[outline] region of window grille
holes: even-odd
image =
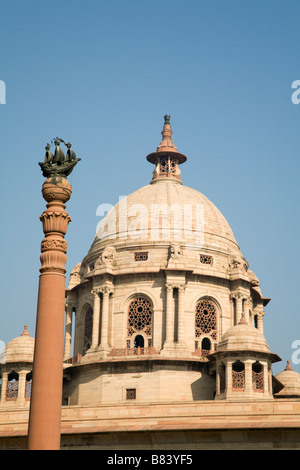
[[[16,400],[18,397],[19,382],[19,378],[18,374],[13,372],[14,373],[9,374],[8,377],[7,387],[6,394],[6,399],[9,400]]]
[[[206,299],[201,299],[203,300],[198,301],[196,305],[195,320],[195,334],[196,338],[197,338],[204,334],[209,335],[216,341],[217,323],[217,309],[213,302]]]
[[[206,264],[211,265],[213,264],[213,257],[208,255],[205,255],[201,254],[200,257],[200,261],[202,264]]]
[[[136,389],[126,389],[126,400],[135,400],[136,398]]]
[[[257,362],[252,365],[252,386],[253,390],[263,392],[264,390],[264,383],[263,368],[261,364]]]
[[[144,331],[147,336],[151,336],[152,332],[152,306],[150,302],[146,299],[142,297],[137,297],[132,300],[129,305],[128,318],[128,335],[132,336],[132,330],[136,331],[140,331],[144,330]]]
[[[244,364],[238,361],[232,365],[232,389],[235,390],[244,390],[245,386],[245,371]]]
[[[148,252],[136,252],[134,255],[135,262],[136,261],[144,261],[148,260]]]

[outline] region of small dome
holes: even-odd
[[[285,387],[277,393],[276,396],[283,397],[300,397],[300,374],[294,371],[293,370],[290,364],[290,361],[287,361],[287,365],[285,369],[276,375],[276,379]]]
[[[248,324],[242,316],[241,321],[236,325],[230,328],[226,331],[218,345],[218,351],[232,351],[241,350],[263,352],[270,353],[269,346],[264,336],[258,329],[253,326]]]
[[[10,341],[6,346],[5,351],[5,363],[12,362],[33,362],[34,346],[34,339],[29,334],[27,328],[25,324],[23,333],[19,336]]]

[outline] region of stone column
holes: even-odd
[[[66,320],[65,335],[64,356],[64,360],[68,360],[71,356],[71,352],[72,334],[72,322],[73,310],[73,306],[66,306]]]
[[[242,295],[241,293],[237,293],[235,296],[236,306],[236,320],[238,324],[241,319],[243,308]]]
[[[166,334],[164,347],[169,346],[174,344],[174,314],[173,289],[173,285],[167,283],[166,286]]]
[[[221,368],[218,364],[216,371],[216,395],[217,397],[220,393],[220,380]]]
[[[18,404],[24,404],[25,402],[25,386],[26,376],[28,372],[29,371],[23,370],[21,371],[19,371],[19,381],[18,392],[18,396],[17,400]]]
[[[185,301],[185,285],[179,285],[178,288],[178,343],[182,345],[184,345],[185,341],[184,340],[184,321]]]
[[[252,367],[253,361],[251,360],[246,360],[244,361],[245,373],[245,392],[252,392],[253,388],[252,371]]]
[[[67,246],[64,236],[71,219],[65,209],[65,204],[71,196],[71,186],[65,177],[57,176],[51,176],[44,182],[42,190],[43,197],[47,202],[47,208],[40,217],[43,224],[43,229],[45,236],[41,244],[41,263],[39,283],[34,356],[32,388],[30,407],[28,435],[28,450],[58,450],[60,446],[63,367],[64,341],[65,284],[65,269]]]
[[[264,363],[262,364],[263,368],[263,379],[264,395],[267,396],[270,394],[272,389],[269,389],[269,378],[268,363]]]
[[[100,349],[105,352],[108,352],[110,348],[108,342],[108,333],[109,311],[109,299],[110,295],[113,291],[111,286],[107,285],[104,286],[100,288],[100,292],[102,292],[102,313],[101,330],[100,345]]]
[[[229,360],[226,363],[226,368],[225,375],[226,375],[225,379],[226,387],[225,392],[226,390],[226,395],[231,395],[232,393],[232,366],[233,362]]]
[[[93,349],[99,346],[99,335],[100,315],[100,301],[99,290],[93,288],[92,292],[94,296],[93,316],[93,320],[92,341],[92,347]]]
[[[7,389],[8,377],[8,372],[3,372],[2,378],[1,391],[1,402],[3,402],[3,404],[6,400]]]
[[[244,317],[245,319],[248,324],[250,324],[249,309],[249,298],[247,297],[245,298],[244,299],[243,307]]]
[[[257,328],[259,332],[263,334],[263,313],[261,312],[260,311],[257,315]]]

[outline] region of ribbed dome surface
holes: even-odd
[[[293,370],[290,365],[288,360],[288,363],[286,369],[276,375],[276,379],[278,379],[284,386],[284,388],[277,393],[277,395],[284,396],[289,396],[293,397],[298,396],[300,397],[300,374],[294,371]]]
[[[242,350],[247,351],[270,352],[269,346],[264,336],[258,329],[253,326],[243,322],[242,322],[230,328],[226,331],[218,345],[218,351],[227,351]]]
[[[201,193],[174,180],[161,179],[139,189],[121,201],[105,216],[100,225],[91,250],[99,248],[99,243],[109,240],[110,245],[121,241],[132,240],[153,242],[162,241],[178,241],[182,244],[198,246],[211,247],[226,253],[231,251],[241,255],[239,248],[228,222],[215,205]]]
[[[19,336],[10,341],[6,346],[5,351],[5,363],[12,362],[33,362],[34,346],[34,339],[29,334],[27,330],[27,326],[25,326],[23,333]]]

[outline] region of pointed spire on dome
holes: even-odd
[[[290,364],[290,360],[287,360],[287,364],[285,369],[283,370],[289,371],[287,370],[292,371],[293,371],[292,366]]]
[[[247,326],[248,322],[246,320],[244,310],[241,315],[241,318],[238,324],[240,325],[242,324],[246,324]]]
[[[24,325],[24,329],[22,334],[20,335],[23,336],[30,336],[28,330],[28,325]]]
[[[183,163],[187,160],[186,156],[178,152],[176,147],[173,142],[172,137],[173,132],[172,131],[170,123],[170,115],[164,115],[164,124],[162,132],[162,140],[157,148],[156,152],[152,153],[147,156],[147,160],[151,163],[155,164],[155,169],[153,173],[153,177],[152,182],[158,179],[169,179],[176,180],[181,183],[180,172],[178,165]]]
[[[177,152],[177,149],[174,144],[172,140],[172,134],[173,134],[170,123],[170,115],[165,115],[164,118],[164,124],[162,132],[161,131],[162,136],[162,140],[158,147],[157,148],[157,152]]]

